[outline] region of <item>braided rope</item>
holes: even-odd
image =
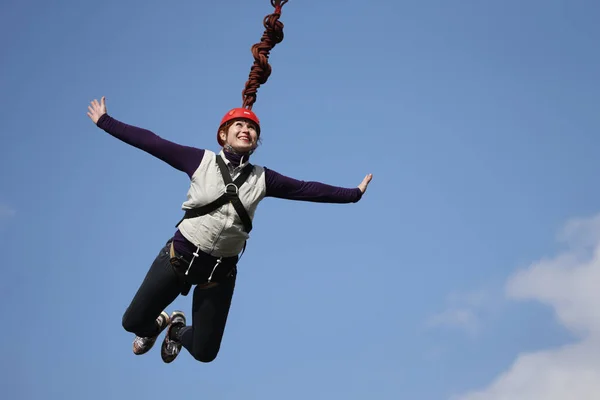
[[[272,71],[272,69],[268,61],[270,52],[278,43],[282,42],[284,38],[283,29],[284,25],[279,19],[281,15],[281,7],[289,0],[271,0],[271,4],[275,9],[273,13],[268,15],[263,19],[263,23],[265,30],[260,41],[252,46],[251,50],[255,61],[250,71],[249,77],[242,92],[243,107],[251,110],[256,100],[258,89],[260,85],[266,83]]]

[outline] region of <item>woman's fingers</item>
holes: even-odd
[[[97,99],[92,100],[88,106],[88,110],[87,114],[90,119],[95,123],[99,120],[100,116],[106,113],[105,99],[104,95],[99,103]]]
[[[364,193],[366,190],[368,185],[372,179],[373,174],[367,174],[359,186],[358,186],[362,193]]]

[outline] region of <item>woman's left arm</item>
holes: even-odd
[[[266,197],[272,197],[291,200],[295,200],[325,203],[354,203],[360,200],[372,178],[372,174],[368,174],[357,188],[346,188],[329,185],[320,182],[299,180],[285,176],[265,167],[266,191]]]

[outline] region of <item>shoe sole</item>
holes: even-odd
[[[185,325],[187,322],[184,312],[180,311],[175,311],[171,314],[170,318],[170,322],[166,332],[165,337],[161,345],[161,357],[164,363],[170,363],[174,361],[177,357],[181,350],[182,346],[180,343],[179,346],[178,353],[174,356],[169,356],[169,358],[165,358],[165,355],[163,351],[165,345],[170,331],[171,325],[172,320],[173,321],[174,317],[179,315],[179,316],[183,317],[184,323]]]

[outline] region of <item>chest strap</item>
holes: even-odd
[[[209,213],[230,202],[233,206],[240,218],[245,230],[248,234],[252,229],[252,221],[241,201],[238,195],[240,186],[246,181],[253,169],[253,165],[249,164],[244,167],[240,175],[233,181],[230,175],[226,164],[220,155],[216,156],[218,166],[225,185],[225,192],[219,198],[208,204],[185,211],[185,215],[177,225],[178,226],[184,219],[198,217]]]

